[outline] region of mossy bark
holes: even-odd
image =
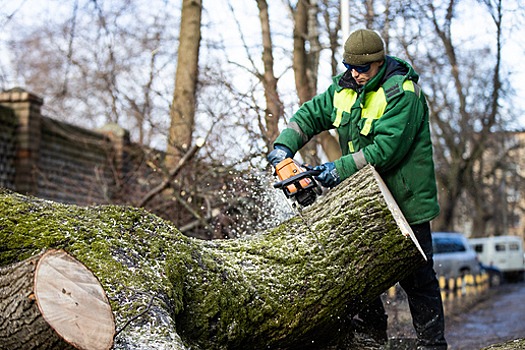
[[[520,350],[525,349],[525,338],[520,338],[522,339],[511,340],[504,343],[496,344],[484,348],[481,350]]]
[[[125,328],[116,338],[115,348],[147,348],[149,344],[158,348],[182,349],[189,346],[193,349],[263,349],[318,348],[346,337],[349,320],[365,304],[414,270],[424,258],[412,238],[410,230],[373,169],[366,167],[321,198],[303,213],[304,218],[295,217],[274,228],[241,239],[229,240],[203,241],[186,237],[168,223],[153,215],[139,209],[111,206],[83,208],[53,203],[6,192],[1,193],[0,212],[0,266],[27,257],[44,248],[62,248],[87,265],[100,280],[110,298],[118,325]]]
[[[113,346],[118,349],[185,349],[176,331],[172,317],[175,309],[170,283],[166,277],[165,270],[166,257],[176,244],[189,239],[181,234],[169,223],[143,210],[118,206],[103,206],[81,207],[56,203],[32,197],[28,197],[0,189],[0,266],[24,260],[48,248],[63,249],[87,266],[99,280],[109,299],[115,318],[118,333]]]

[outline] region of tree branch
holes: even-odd
[[[177,176],[188,161],[193,158],[193,157],[202,146],[204,145],[205,141],[204,139],[198,139],[197,141],[179,161],[176,167],[171,170],[165,180],[157,186],[148,192],[141,201],[136,204],[137,207],[143,207],[152,200],[155,196],[168,187],[170,182]]]

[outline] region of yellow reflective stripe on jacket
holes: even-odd
[[[365,100],[365,104],[362,108],[361,114],[361,118],[366,120],[363,128],[360,133],[366,136],[370,132],[373,120],[378,119],[382,116],[387,105],[386,98],[383,88],[382,87],[375,91],[371,91],[366,94]],[[357,98],[357,93],[351,89],[345,89],[334,93],[333,103],[336,110],[336,117],[333,123],[334,127],[339,127],[342,120],[342,111],[350,113],[351,109]],[[353,145],[349,141],[349,146],[350,152],[353,152]]]
[[[405,91],[409,91],[415,93],[417,97],[420,97],[421,95],[421,89],[419,85],[410,80],[406,80],[403,84],[403,90]]]
[[[413,82],[409,80],[405,80],[403,84],[403,90],[408,91],[414,92],[414,84]]]
[[[354,90],[350,89],[344,89],[338,92],[335,92],[333,100],[333,104],[336,109],[336,117],[333,123],[334,127],[339,127],[342,120],[342,115],[343,111],[349,113],[350,113],[351,109],[357,98],[357,94]]]
[[[381,87],[376,91],[371,91],[366,93],[364,107],[362,104],[361,119],[366,119],[360,133],[365,136],[369,134],[374,120],[378,119],[383,115],[387,105],[387,98],[383,87]],[[340,91],[334,93],[333,104],[336,109],[336,117],[333,123],[334,127],[339,127],[341,123],[343,111],[349,113],[357,98],[357,93],[351,89],[343,89]],[[413,92],[419,97],[421,90],[417,84],[410,80],[403,81],[403,90]],[[348,144],[350,152],[354,152],[354,148],[351,140]]]
[[[382,116],[387,105],[386,96],[382,87],[375,91],[371,91],[366,94],[365,100],[365,104],[362,109],[361,118],[366,120],[361,132],[362,135],[368,135],[371,129],[372,124],[373,120],[378,119]]]

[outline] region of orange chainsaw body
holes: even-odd
[[[313,169],[307,165],[301,166],[291,158],[287,158],[276,165],[275,170],[280,182],[274,184],[274,188],[281,188],[286,196],[286,197],[294,200],[302,206],[306,206],[312,204],[315,200],[317,196],[321,194],[321,189],[313,177],[319,174],[321,172]]]
[[[275,169],[278,177],[281,181],[292,177],[298,175],[306,170],[300,166],[297,162],[290,158],[286,158],[286,159],[277,164]],[[312,178],[305,178],[300,180],[299,179],[299,183],[302,188],[308,188],[312,182]],[[294,184],[289,184],[286,188],[289,194],[295,194],[298,190]]]

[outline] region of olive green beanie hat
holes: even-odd
[[[383,41],[379,35],[375,31],[366,29],[359,29],[350,34],[344,45],[344,53],[343,57],[345,62],[352,65],[362,65],[382,60],[385,58],[385,54]]]

